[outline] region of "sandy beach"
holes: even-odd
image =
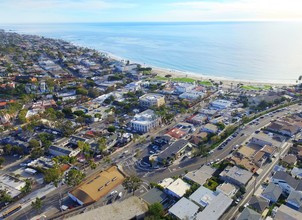
[[[207,81],[211,80],[215,82],[222,82],[224,86],[231,87],[232,85],[235,86],[240,83],[244,85],[255,86],[262,86],[266,85],[275,86],[287,86],[296,84],[294,83],[286,83],[272,82],[254,81],[229,79],[221,77],[211,76],[206,76],[195,73],[184,72],[180,71],[172,70],[156,67],[152,67],[152,72],[157,74],[157,76],[164,77],[167,75],[171,75],[172,78],[189,78],[202,81]]]

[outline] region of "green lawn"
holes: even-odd
[[[170,79],[171,81],[176,82],[191,83],[196,82],[197,80],[190,78],[183,77],[175,78],[165,78],[167,77],[156,76],[155,79],[156,80],[166,81]],[[210,86],[213,84],[209,81],[199,81],[199,84],[202,85],[206,86]]]
[[[240,87],[243,89],[248,90],[268,90],[272,89],[272,86],[268,85],[258,86],[245,85]]]

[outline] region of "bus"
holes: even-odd
[[[16,205],[2,212],[1,217],[4,218],[5,218],[21,209],[23,207],[19,204],[17,205]]]

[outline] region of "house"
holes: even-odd
[[[253,173],[250,172],[246,170],[240,168],[236,166],[232,167],[229,166],[225,168],[225,170],[220,173],[220,178],[225,181],[228,182],[229,182],[238,186],[245,186],[251,178],[253,174]]]
[[[132,196],[122,201],[113,203],[112,204],[103,206],[88,210],[86,210],[77,215],[71,217],[67,219],[72,220],[81,220],[85,219],[90,220],[96,219],[109,220],[117,219],[122,220],[127,220],[131,219],[136,220],[143,220],[145,216],[145,214],[148,210],[148,205],[142,201],[142,200],[135,196]]]
[[[222,193],[229,197],[230,198],[231,198],[237,193],[238,189],[236,186],[230,183],[227,183],[225,182],[217,186],[216,190],[217,192]]]
[[[211,101],[211,106],[215,109],[221,109],[219,110],[229,108],[232,104],[232,102],[227,100],[217,99],[219,100],[216,100],[212,102]]]
[[[166,187],[165,192],[170,195],[177,198],[181,198],[191,186],[187,183],[182,180],[183,179],[178,178],[168,186]]]
[[[81,205],[88,205],[100,200],[103,196],[107,195],[110,191],[122,183],[124,179],[124,174],[120,172],[118,168],[115,166],[113,166],[104,171],[100,171],[91,176],[84,181],[78,186],[68,193],[69,197],[74,201]]]
[[[270,123],[270,125],[266,127],[266,130],[282,134],[283,135],[291,137],[299,132],[300,128],[299,127],[284,121],[277,121]]]
[[[302,213],[295,210],[287,206],[282,204],[278,209],[275,216],[274,220],[298,220],[302,219]]]
[[[155,203],[159,203],[163,204],[166,200],[167,202],[168,197],[166,193],[156,188],[153,188],[150,190],[141,197],[148,205],[151,205]]]
[[[183,99],[194,100],[201,98],[204,96],[204,93],[200,91],[192,90],[191,91],[185,92],[179,95],[179,98]]]
[[[205,114],[198,113],[198,114],[193,115],[186,119],[187,122],[190,123],[194,124],[195,125],[200,125],[204,123],[208,118]]]
[[[288,165],[290,165],[288,166],[296,165],[297,161],[297,157],[294,155],[292,154],[288,154],[282,158],[282,161]]]
[[[258,134],[254,134],[254,135],[250,141],[253,144],[260,145],[258,146],[264,147],[266,145],[271,146],[280,147],[283,140],[278,136],[273,135],[273,136],[260,132]]]
[[[177,219],[184,220],[192,220],[196,219],[196,213],[198,212],[199,208],[196,204],[187,199],[188,198],[183,197],[175,204],[169,209],[169,213],[176,217]]]
[[[269,201],[270,202],[274,203],[278,201],[279,198],[282,193],[282,188],[278,185],[273,183],[269,183],[269,184],[265,189],[260,196],[265,199]]]
[[[72,147],[62,146],[57,146],[53,145],[49,147],[49,150],[48,148],[50,154],[54,156],[66,156],[73,157],[78,155],[81,151],[81,150],[77,148],[76,149],[70,148]]]
[[[188,83],[177,83],[175,86],[175,93],[180,94],[191,91],[192,90],[196,87],[194,84]]]
[[[204,210],[200,212],[196,215],[196,220],[202,220],[207,219],[216,220],[220,219],[224,212],[225,213],[226,212],[232,203],[233,201],[232,199],[226,196],[222,193],[219,193],[213,200],[210,204],[206,206]]]
[[[174,138],[179,139],[185,137],[187,133],[186,132],[181,130],[182,129],[176,128],[171,129],[168,133],[167,131],[167,135],[168,135]]]
[[[299,210],[302,206],[302,192],[300,191],[301,192],[296,191],[292,191],[289,195],[286,201],[286,205],[296,210]]]
[[[170,160],[170,161],[178,158],[182,155],[183,155],[187,148],[191,148],[192,147],[190,143],[187,140],[181,139],[179,140],[178,140],[169,146],[163,151],[158,155],[158,160],[161,162],[165,160]]]
[[[192,181],[196,183],[201,185],[205,184],[207,180],[211,178],[213,174],[213,173],[217,170],[209,166],[203,165],[202,167],[197,170],[188,172],[184,177],[186,179],[190,181]]]
[[[160,125],[161,120],[160,119],[155,113],[153,110],[147,109],[149,110],[147,110],[135,115],[133,119],[130,122],[130,127],[134,130],[142,133],[146,133]]]
[[[209,134],[206,132],[198,132],[200,133],[196,133],[191,136],[190,141],[192,144],[198,145],[199,143],[204,141],[208,139],[207,138]]]
[[[201,186],[188,198],[193,201],[200,206],[204,208],[213,202],[216,197],[217,197],[218,193],[219,192],[214,192],[207,188],[203,186]]]
[[[275,184],[278,184],[282,189],[283,193],[290,194],[290,192],[294,191],[294,190],[298,191],[302,191],[302,180],[297,180],[291,176],[287,173],[283,171],[277,171],[271,178],[271,182]]]
[[[296,178],[301,179],[302,179],[302,169],[300,168],[294,167],[291,172],[291,175]]]
[[[267,201],[267,200],[260,197],[254,196],[253,196],[249,202],[249,206],[255,210],[259,213],[263,213],[266,208],[269,207],[269,201]]]
[[[202,129],[202,131],[210,133],[215,134],[218,132],[218,127],[216,125],[208,123],[209,124],[204,125]]]
[[[170,178],[166,178],[162,180],[159,182],[159,185],[164,188],[166,188],[175,181],[173,180],[175,179]]]
[[[253,210],[247,207],[246,207],[241,213],[236,220],[261,220],[262,218],[260,214]]]
[[[269,159],[271,160],[274,155],[276,151],[276,147],[267,145],[264,145],[253,157],[253,161],[258,167],[262,167]]]
[[[253,157],[253,159],[252,159],[256,166],[257,165],[258,167],[262,167],[265,162],[267,161],[267,157],[266,157],[264,152],[260,151],[258,151]]]
[[[141,107],[149,108],[152,107],[159,107],[165,104],[165,96],[160,94],[145,94],[139,98],[139,102]]]

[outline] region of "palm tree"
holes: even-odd
[[[124,188],[127,190],[131,191],[133,194],[134,196],[134,192],[138,189],[139,189],[142,183],[142,180],[138,177],[134,175],[133,175],[126,177],[126,178],[123,183]]]

